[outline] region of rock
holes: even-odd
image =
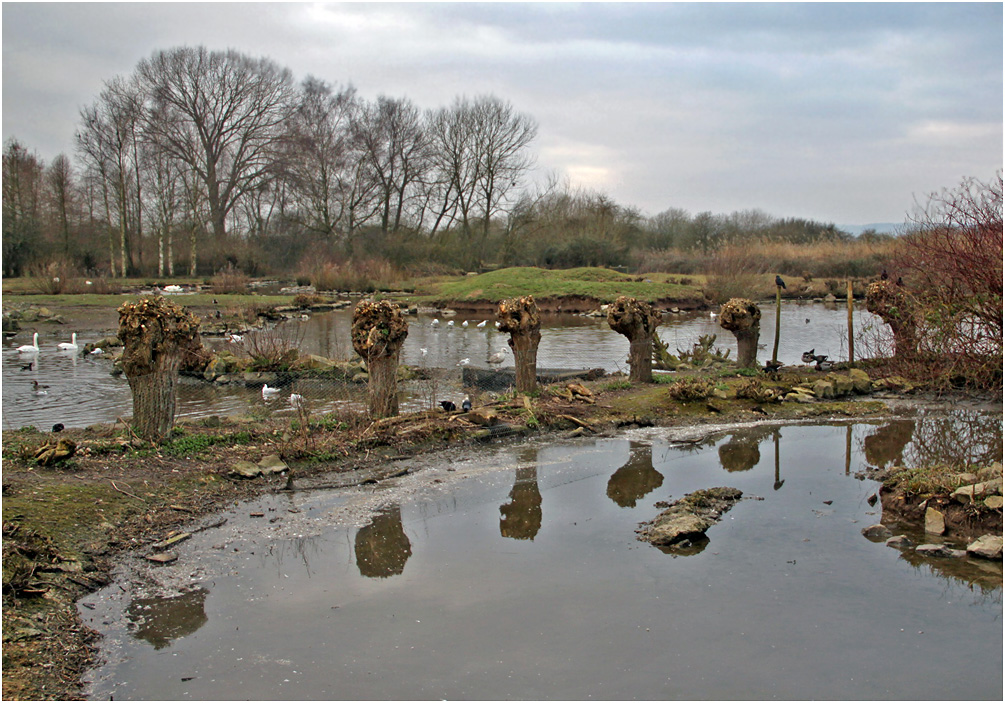
[[[259,387],[265,384],[278,384],[278,374],[274,372],[263,371],[253,372],[248,371],[243,374],[243,379],[246,386],[251,387]]]
[[[175,552],[159,552],[147,555],[144,557],[149,561],[160,564],[165,564],[173,562],[177,560],[178,556]]]
[[[959,481],[961,485],[968,485],[978,483],[980,480],[975,473],[964,472],[966,473],[959,473],[955,474],[955,478]]]
[[[249,461],[243,460],[239,460],[234,463],[229,472],[231,476],[250,479],[258,477],[262,473],[262,469],[257,465]]]
[[[944,514],[934,508],[928,507],[925,512],[925,532],[929,534],[941,535],[945,533],[946,528]]]
[[[868,496],[867,501],[868,505],[873,506],[877,503],[878,499],[878,495],[875,493],[873,493]]]
[[[1002,536],[987,534],[977,539],[968,546],[966,552],[970,555],[986,559],[995,560],[1003,560],[1003,540]]]
[[[891,376],[878,379],[874,382],[873,387],[898,392],[910,392],[915,386],[900,376]]]
[[[897,535],[886,540],[885,545],[891,547],[901,549],[909,548],[914,545],[914,542],[904,535]]]
[[[203,377],[209,381],[214,381],[229,370],[227,360],[220,357],[213,357],[203,371]]]
[[[352,376],[351,381],[358,384],[364,384],[368,383],[369,378],[369,374],[365,372],[360,371]]]
[[[795,392],[791,392],[785,395],[785,400],[791,402],[805,403],[809,403],[813,401],[813,397],[809,395],[801,393]]]
[[[995,510],[1003,510],[1003,497],[995,495],[987,497],[984,501],[984,504],[987,508]]]
[[[944,544],[924,544],[916,547],[915,552],[924,556],[935,557],[939,557],[958,558],[966,556],[967,551],[954,549]]]
[[[995,462],[989,466],[979,469],[977,473],[978,480],[989,480],[998,477],[1003,477],[1002,462]]]
[[[885,525],[879,524],[875,524],[862,529],[863,536],[873,541],[887,540],[892,537],[892,532]]]
[[[338,368],[339,364],[334,360],[321,356],[313,354],[301,357],[293,364],[293,368],[325,371]]]
[[[819,380],[813,384],[812,389],[815,396],[819,398],[833,398],[835,395],[835,388],[833,384],[825,380]]]
[[[475,408],[468,412],[464,418],[477,425],[488,427],[498,424],[500,421],[495,411],[487,408]]]
[[[872,382],[868,374],[864,371],[860,369],[849,369],[848,375],[852,382],[855,392],[861,394],[866,394],[871,392],[872,388]]]
[[[854,390],[854,381],[848,376],[839,374],[834,376],[834,384],[835,394],[838,396],[843,396],[850,395]]]
[[[693,492],[669,505],[667,509],[649,523],[643,523],[638,531],[639,539],[661,547],[681,547],[685,541],[691,542],[705,539],[704,533],[741,499],[743,493],[739,489],[728,487],[716,487]]]
[[[277,455],[273,454],[262,458],[257,465],[263,474],[277,474],[289,469],[288,465]]]
[[[724,390],[718,388],[713,390],[713,397],[723,400],[729,399],[728,393]]]
[[[986,496],[1002,494],[1002,478],[997,478],[991,480],[966,486],[962,486],[954,491],[950,496],[955,500],[964,504],[968,504]]]

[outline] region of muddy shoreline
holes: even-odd
[[[243,433],[251,437],[249,443],[209,449],[196,457],[175,457],[122,438],[123,427],[73,431],[75,438],[95,450],[75,460],[72,470],[36,467],[14,460],[17,450],[6,442],[13,435],[26,446],[45,438],[41,433],[5,433],[4,502],[15,510],[4,510],[5,563],[9,546],[32,552],[38,565],[27,593],[7,593],[5,572],[4,665],[4,699],[75,698],[82,695],[81,677],[95,662],[95,634],[80,623],[75,604],[80,597],[105,586],[125,556],[150,552],[151,545],[173,534],[207,524],[207,518],[237,503],[284,491],[288,477],[279,475],[244,481],[227,476],[235,459],[257,459],[276,448],[278,428],[251,427],[238,421],[227,421],[213,429],[200,422],[186,424],[186,431],[230,436]],[[727,425],[888,418],[909,410],[919,402],[903,396],[888,396],[882,403],[868,396],[838,402],[786,403],[753,410],[751,401],[717,401],[715,413],[704,407],[665,407],[658,387],[603,391],[598,381],[594,405],[544,396],[534,401],[534,413],[541,422],[533,431],[525,425],[529,411],[522,402],[494,408],[503,422],[519,435],[530,434],[545,439],[584,435],[610,436],[623,427],[658,425],[672,428],[675,435],[703,437]],[[455,415],[418,413],[385,427],[355,428],[353,443],[332,437],[334,455],[322,462],[292,462],[294,489],[343,488],[402,475],[405,460],[448,450],[464,452],[464,446],[497,439]],[[65,533],[58,545],[30,526],[28,506],[59,505],[59,497],[69,490],[93,492],[99,514],[80,515],[76,526],[52,524],[48,528]]]

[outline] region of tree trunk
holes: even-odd
[[[123,343],[122,365],[133,395],[133,424],[138,436],[151,441],[158,441],[165,437],[173,425],[176,403],[175,388],[179,370],[187,355],[198,354],[201,350],[198,318],[176,304],[158,296],[124,304],[119,309],[119,336]]]
[[[662,319],[660,313],[654,310],[651,304],[621,295],[608,309],[608,324],[612,329],[628,338],[630,345],[628,362],[630,366],[630,383],[651,383],[653,379],[652,368],[653,338]]]
[[[754,303],[748,299],[738,298],[732,298],[721,307],[719,316],[720,324],[723,328],[733,333],[736,338],[738,347],[737,364],[738,368],[752,368],[757,366],[757,347],[759,336],[760,311]]]
[[[526,394],[534,392],[537,387],[536,368],[538,347],[541,339],[540,328],[540,315],[538,307],[532,295],[501,301],[497,311],[497,318],[500,323],[500,331],[510,334],[509,345],[515,356],[516,388],[517,392]]]
[[[912,311],[914,307],[912,300],[903,288],[888,280],[873,282],[868,287],[866,297],[866,306],[868,311],[880,317],[890,327],[894,337],[894,356],[898,358],[910,357],[916,355],[918,348],[917,324]]]
[[[377,418],[397,416],[399,410],[397,388],[397,369],[400,350],[408,334],[408,326],[398,306],[388,301],[375,302],[370,300],[363,300],[355,307],[351,332],[351,336],[354,349],[366,362],[369,376],[369,409],[372,416]]]

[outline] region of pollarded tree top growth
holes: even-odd
[[[506,333],[526,333],[539,328],[541,323],[539,309],[533,297],[529,295],[523,297],[504,300],[499,303],[497,317],[500,323],[500,331]]]
[[[408,325],[398,306],[386,300],[380,301],[363,300],[355,307],[351,335],[354,350],[364,359],[382,358],[398,353],[408,334]]]
[[[642,302],[627,296],[620,296],[608,308],[607,319],[610,327],[618,333],[632,338],[639,332],[649,335],[653,334],[662,321],[662,316],[650,303]]]
[[[719,315],[720,326],[727,330],[735,333],[747,331],[759,326],[761,315],[759,308],[750,300],[745,298],[733,298],[722,305]]]
[[[180,355],[197,354],[201,348],[199,333],[199,319],[186,309],[162,297],[141,298],[138,302],[128,302],[119,307],[119,328],[118,335],[124,344],[123,366],[127,376],[143,375],[158,370],[160,358],[166,355]]]

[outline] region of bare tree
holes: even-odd
[[[211,52],[201,46],[196,48],[184,47],[158,52],[138,64],[137,75],[156,110],[149,110],[146,130],[149,138],[189,167],[203,186],[210,215],[210,221],[218,245],[226,239],[228,217],[242,196],[271,177],[294,105],[294,91],[290,72],[265,58],[255,59],[235,51]]]
[[[2,214],[3,268],[4,276],[16,276],[21,274],[31,255],[38,248],[41,229],[40,214],[41,205],[43,164],[37,155],[29,152],[27,148],[15,139],[9,139],[4,146],[2,161]]]
[[[418,109],[407,98],[397,99],[380,96],[375,103],[365,107],[360,120],[356,122],[358,139],[375,178],[379,200],[379,212],[381,223],[381,231],[385,234],[397,232],[402,222],[402,216],[413,189],[421,181],[425,166],[426,138]]]
[[[109,249],[112,276],[116,274],[113,232],[117,231],[119,236],[119,275],[125,276],[127,271],[129,212],[136,165],[136,123],[140,116],[136,108],[135,88],[119,77],[107,82],[95,103],[81,110],[81,128],[76,132],[77,151],[87,167],[100,179],[106,220],[109,230]]]
[[[54,158],[46,172],[46,181],[59,226],[59,231],[64,256],[70,256],[70,236],[69,215],[72,205],[74,190],[72,167],[70,160],[66,155],[61,153]]]

